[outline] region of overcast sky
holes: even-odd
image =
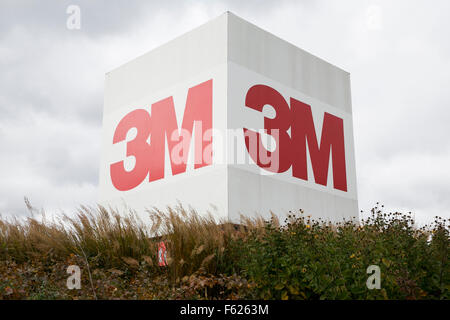
[[[211,1],[122,1],[70,0],[38,1],[0,0],[0,213],[18,215],[27,214],[23,199],[26,195],[36,207],[42,207],[49,212],[71,211],[79,204],[94,204],[97,198],[104,78],[106,72],[218,16],[228,10],[289,42],[346,70],[351,73],[359,205],[361,210],[368,211],[377,200],[392,210],[412,211],[420,223],[431,222],[434,215],[450,218],[450,92],[450,1],[373,0],[335,1]],[[78,5],[81,10],[81,29],[69,30],[66,23],[69,16],[66,12],[69,5]]]

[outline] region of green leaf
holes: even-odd
[[[285,287],[285,285],[281,283],[277,284],[274,288],[274,289],[279,291],[280,290],[284,289]]]
[[[293,295],[299,295],[299,291],[297,290],[298,289],[292,286],[289,286],[288,288],[290,293]]]

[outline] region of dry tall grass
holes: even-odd
[[[63,262],[71,255],[78,255],[97,267],[110,268],[136,267],[144,263],[156,273],[166,273],[172,281],[176,281],[199,270],[214,274],[221,271],[225,257],[227,244],[230,240],[241,235],[251,229],[264,224],[261,219],[246,219],[245,226],[238,226],[226,221],[216,221],[211,215],[201,216],[194,210],[187,210],[180,205],[173,208],[168,207],[166,211],[156,209],[148,210],[151,224],[145,224],[133,210],[123,213],[100,206],[94,208],[81,206],[75,216],[63,215],[51,221],[36,218],[32,215],[24,220],[14,219],[0,219],[0,259],[21,262],[48,257]],[[165,269],[158,267],[157,250],[159,241],[165,241],[169,254],[168,259],[169,267]],[[32,214],[35,210],[26,200],[28,208]]]

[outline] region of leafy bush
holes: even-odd
[[[398,213],[385,214],[377,207],[372,210],[372,216],[361,223],[346,222],[335,225],[313,221],[300,212],[298,216],[290,215],[281,227],[274,219],[267,222],[263,230],[253,230],[248,237],[240,240],[241,256],[238,263],[248,279],[256,283],[257,297],[265,299],[420,299],[449,299],[450,267],[448,263],[449,243],[448,221],[438,218],[432,227],[414,228],[414,222],[409,216]],[[368,290],[366,284],[368,276],[365,271],[371,265],[378,265],[381,270],[381,290]]]

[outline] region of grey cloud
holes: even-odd
[[[66,23],[68,15],[66,11],[70,5],[75,5],[80,6],[83,30],[93,37],[103,34],[108,34],[126,32],[129,26],[146,14],[150,11],[154,13],[160,10],[169,10],[173,7],[183,7],[183,1],[169,2],[162,8],[159,1],[148,1],[130,0],[125,2],[116,0],[98,0],[94,1],[88,0],[60,0],[56,1],[16,0],[3,0],[1,5],[0,18],[0,36],[10,29],[16,27],[24,28],[28,30],[34,30],[40,33],[67,35]]]
[[[450,143],[447,138],[450,118],[450,96],[445,88],[450,81],[450,43],[447,39],[450,28],[450,2],[437,0],[431,4],[424,1],[260,1],[137,1],[31,1],[3,0],[0,6],[0,186],[0,212],[24,213],[23,196],[27,195],[38,205],[47,209],[70,208],[80,203],[95,202],[98,172],[104,73],[228,10],[294,44],[351,72],[358,183],[361,208],[366,210],[377,201],[383,202],[390,208],[416,212],[421,221],[429,221],[431,216],[444,211],[450,206],[449,183]],[[81,9],[82,28],[76,32],[66,29],[66,7],[76,3]],[[381,29],[371,31],[367,25],[367,8],[377,4],[381,10]]]

